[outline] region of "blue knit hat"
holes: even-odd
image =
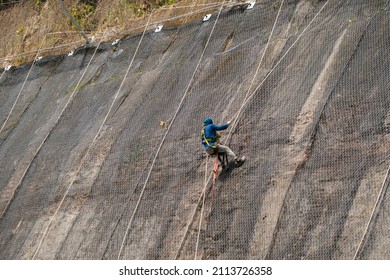
[[[211,118],[205,118],[204,121],[204,126],[206,126],[212,124],[213,122]]]

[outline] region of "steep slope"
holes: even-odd
[[[195,20],[182,26],[165,28],[159,34],[150,29],[139,35],[123,38],[115,49],[109,43],[79,49],[73,56],[52,57],[2,73],[0,81],[0,118],[2,126],[0,134],[0,258],[5,259],[272,259],[386,259],[390,257],[387,229],[389,225],[388,193],[390,105],[389,1],[333,1],[262,1],[249,10],[246,5],[233,6],[213,15],[209,21]],[[199,142],[199,134],[204,117],[212,117],[218,124],[237,117],[237,125],[222,135],[237,154],[245,154],[248,159],[243,167],[219,174],[213,198],[210,180],[214,158],[207,159]],[[204,205],[202,193],[206,184],[206,197]]]

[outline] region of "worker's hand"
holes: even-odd
[[[227,124],[230,125],[231,123],[231,121],[227,121]]]

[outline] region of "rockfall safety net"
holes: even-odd
[[[334,1],[295,0],[271,1],[257,1],[252,10],[245,4],[221,2],[206,21],[191,15],[171,14],[172,21],[180,20],[180,25],[165,23],[160,32],[154,32],[159,25],[152,15],[137,34],[122,38],[115,46],[110,42],[79,48],[74,54],[47,58],[2,72],[0,80],[0,119],[2,127],[0,134],[0,255],[2,259],[314,259],[385,259],[390,257],[387,229],[389,225],[388,192],[390,111],[389,41],[389,1]],[[210,194],[212,168],[215,158],[206,156],[200,143],[200,132],[205,117],[211,117],[217,125],[234,119],[230,128],[223,132],[222,141],[248,160],[243,166],[219,173],[213,199]]]

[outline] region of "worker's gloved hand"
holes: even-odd
[[[230,125],[231,123],[231,121],[227,121],[227,124]]]

